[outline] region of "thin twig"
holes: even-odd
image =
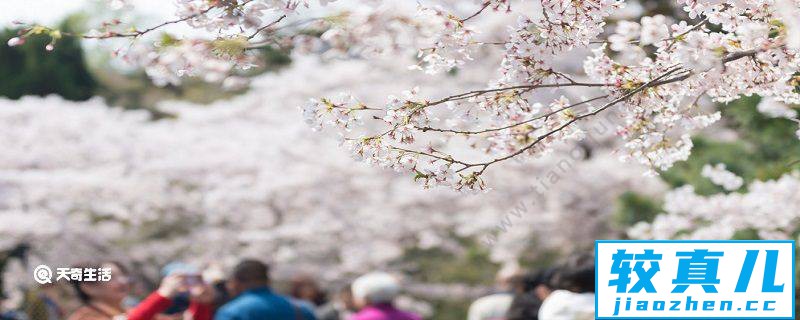
[[[430,131],[461,134],[480,134],[490,132],[499,131],[512,128],[538,120],[544,118],[546,118],[564,110],[578,106],[598,100],[604,98],[608,97],[608,95],[604,95],[569,105],[535,117],[524,121],[501,127],[492,128],[474,131],[462,131],[451,129],[447,129],[427,127],[415,127],[423,132]]]
[[[249,36],[248,35],[248,39],[252,39],[258,35],[258,34],[267,29],[277,24],[287,17],[288,16],[284,14],[274,21],[266,25],[259,28],[253,33]]]
[[[490,2],[487,1],[478,11],[467,17],[463,19],[460,19],[460,22],[463,23],[481,14],[484,10],[490,6]]]
[[[490,89],[476,90],[450,96],[444,98],[436,101],[427,103],[427,106],[435,106],[446,102],[466,99],[479,96],[484,94],[511,90],[524,89],[551,88],[569,87],[573,86],[592,87],[604,87],[615,86],[615,84],[601,83],[588,83],[575,82],[571,83],[550,84],[530,85],[521,85],[497,88]]]
[[[98,39],[121,38],[136,38],[148,33],[169,25],[187,21],[207,13],[216,7],[212,6],[190,16],[174,20],[167,21],[149,28],[142,30],[135,30],[131,32],[127,33],[119,33],[111,32],[101,35],[96,36],[86,35],[81,35],[79,36],[85,39]],[[68,35],[74,35],[73,33]]]

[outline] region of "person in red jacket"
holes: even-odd
[[[160,313],[168,308],[172,303],[172,298],[179,293],[189,291],[192,297],[192,303],[187,311],[192,320],[211,320],[212,312],[209,302],[213,299],[213,294],[207,286],[199,285],[187,286],[183,275],[173,275],[164,278],[157,290],[152,293],[137,306],[129,310],[125,310],[122,306],[124,298],[128,295],[130,287],[126,270],[118,263],[110,262],[100,264],[86,265],[78,268],[107,268],[111,270],[111,277],[109,281],[78,282],[71,281],[83,305],[70,315],[69,320],[157,320],[161,319]]]

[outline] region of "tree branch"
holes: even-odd
[[[499,131],[512,128],[544,118],[551,116],[559,112],[588,103],[604,98],[608,97],[608,95],[603,95],[597,97],[586,100],[563,107],[545,114],[541,115],[535,117],[524,121],[501,127],[485,129],[481,130],[473,131],[462,131],[451,129],[447,129],[427,127],[414,127],[424,132],[431,131],[440,132],[462,134],[480,134],[490,132]]]
[[[498,88],[478,90],[471,91],[446,97],[442,99],[427,103],[427,106],[433,106],[448,102],[466,99],[483,95],[489,93],[521,89],[555,88],[562,87],[571,87],[575,86],[582,87],[604,87],[615,86],[615,84],[599,83],[589,83],[573,82],[571,83],[551,84],[529,85],[521,85]]]
[[[186,17],[174,20],[167,21],[149,28],[142,30],[135,30],[129,33],[124,33],[108,32],[105,34],[96,36],[84,35],[80,35],[81,38],[88,39],[98,39],[121,38],[135,38],[169,25],[187,21],[200,16],[207,13],[216,7],[212,6],[197,13],[190,15]]]
[[[573,123],[583,119],[597,114],[622,101],[626,100],[632,96],[647,88],[652,87],[661,79],[681,69],[682,68],[675,68],[646,83],[618,98],[608,103],[602,107],[592,112],[577,116],[558,127],[539,137],[534,141],[526,146],[508,155],[483,163],[469,165],[468,167],[462,168],[462,170],[471,167],[480,166],[484,167],[477,173],[480,174],[489,166],[496,163],[504,161],[521,154],[537,145],[543,140],[553,134],[562,130]]]

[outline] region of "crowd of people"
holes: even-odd
[[[198,320],[247,320],[264,319],[287,320],[421,320],[422,316],[400,309],[394,302],[402,292],[401,281],[391,273],[373,272],[359,277],[329,297],[311,276],[298,276],[290,280],[287,295],[280,294],[273,288],[268,265],[258,260],[247,259],[240,262],[225,276],[212,280],[190,265],[179,263],[169,265],[163,269],[160,284],[142,300],[132,300],[132,282],[124,265],[115,261],[81,264],[79,268],[109,268],[113,275],[109,281],[69,282],[80,305],[67,314],[52,291],[56,284],[45,284],[26,298],[20,310],[0,313],[0,320],[173,320],[181,319]],[[498,277],[495,292],[474,301],[468,311],[468,320],[581,320],[594,318],[594,260],[590,255],[573,256],[558,267],[527,273],[516,272]]]
[[[540,320],[586,320],[595,319],[595,273],[594,256],[585,254],[571,256],[562,263],[554,267],[504,278],[500,277],[498,282],[499,292],[476,300],[471,306],[469,311],[468,320]]]

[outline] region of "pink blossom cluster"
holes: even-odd
[[[800,209],[800,175],[796,171],[774,180],[753,182],[747,185],[747,191],[705,196],[696,194],[692,186],[684,186],[669,192],[665,197],[664,214],[658,215],[652,223],[642,222],[629,229],[628,233],[632,238],[643,239],[732,239],[737,232],[754,230],[760,239],[787,239],[797,232]],[[714,178],[717,173],[711,177],[716,181],[719,177]]]
[[[142,66],[146,73],[157,86],[176,85],[181,85],[183,78],[190,77],[198,78],[206,82],[219,83],[226,89],[240,89],[247,86],[248,82],[247,78],[238,75],[237,71],[250,69],[257,66],[258,60],[254,55],[244,54],[233,56],[224,54],[214,49],[216,43],[202,40],[186,40],[153,48],[146,45],[134,46],[124,52],[119,53],[123,60],[134,65]],[[236,38],[226,41],[237,42]]]
[[[735,174],[727,170],[725,164],[720,163],[713,166],[709,165],[705,165],[701,171],[701,175],[707,178],[717,185],[722,187],[726,190],[733,191],[741,188],[744,183],[743,179]]]

